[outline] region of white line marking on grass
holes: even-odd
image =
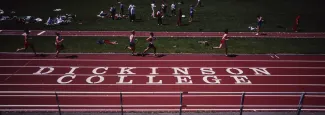
[[[301,62],[312,63],[325,63],[325,60],[185,60],[187,59],[181,60],[116,60],[92,59],[0,59],[0,61],[30,61],[28,60],[37,61],[70,61],[87,62],[289,62],[293,63],[296,62],[303,63]]]
[[[279,58],[276,54],[275,57],[279,59]]]
[[[234,86],[236,87],[241,86],[261,86],[306,86],[321,87],[325,87],[325,84],[0,84],[0,86],[205,86],[203,87],[212,86],[229,86],[227,87]]]
[[[47,31],[43,31],[37,34],[39,36],[46,32]]]

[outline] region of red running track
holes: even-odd
[[[320,55],[308,56],[299,56],[279,55],[275,58],[268,55],[253,55],[239,56],[232,58],[223,56],[207,55],[169,55],[159,58],[149,56],[145,57],[141,57],[118,54],[74,54],[78,56],[76,59],[63,58],[69,54],[62,54],[61,58],[55,59],[53,55],[49,55],[45,57],[34,57],[28,54],[8,54],[2,53],[0,56],[0,110],[29,110],[56,111],[57,106],[54,91],[58,92],[61,108],[67,111],[83,111],[87,110],[98,111],[119,110],[120,104],[119,92],[134,93],[132,94],[124,94],[123,102],[126,110],[158,110],[178,110],[180,101],[179,92],[185,92],[183,96],[183,108],[186,110],[216,110],[223,111],[238,110],[242,92],[298,92],[294,94],[288,93],[284,95],[276,94],[247,94],[245,100],[246,110],[263,110],[267,111],[274,110],[278,111],[283,110],[296,110],[300,96],[300,92],[325,92],[325,56]],[[324,111],[325,95],[307,94],[304,101],[304,110]],[[164,92],[166,93],[153,95],[145,94],[141,94],[144,92]],[[215,94],[210,92],[220,92],[224,94]],[[41,67],[45,70],[40,71]]]
[[[256,37],[255,32],[229,32],[229,37],[234,37],[245,38],[249,37],[258,38],[325,38],[325,33],[321,32],[300,33],[286,32],[265,32],[261,35],[257,36]],[[31,35],[34,36],[55,36],[54,32],[60,32],[62,36],[114,36],[121,36],[125,37],[130,35],[130,31],[64,31],[44,30],[31,30]],[[156,37],[222,37],[223,33],[224,32],[154,32]],[[21,30],[0,30],[0,35],[22,35],[24,32]],[[136,32],[136,37],[145,37],[149,36],[149,32],[145,31],[140,31]]]

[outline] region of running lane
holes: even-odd
[[[40,109],[55,109],[56,101],[53,94],[3,93],[5,91],[66,91],[71,92],[78,91],[86,93],[82,95],[76,95],[60,94],[59,98],[63,108],[78,109],[88,109],[86,108],[102,109],[106,107],[98,107],[106,104],[108,108],[118,108],[119,102],[119,95],[88,94],[85,92],[118,92],[122,91],[133,92],[157,92],[161,91],[172,92],[191,92],[195,91],[200,92],[301,92],[325,92],[325,60],[324,56],[280,56],[276,59],[269,56],[239,56],[235,58],[230,58],[222,56],[202,55],[175,55],[165,56],[161,58],[145,57],[134,57],[127,55],[79,55],[77,59],[71,59],[63,58],[55,59],[50,56],[46,57],[32,57],[28,55],[12,55],[0,54],[0,65],[0,90],[2,98],[0,105],[4,105],[0,109],[12,108],[21,109],[29,109],[23,105],[35,106]],[[240,95],[209,95],[197,96],[188,94],[184,94],[184,105],[189,109],[204,108],[206,109],[217,108],[208,106],[203,107],[198,105],[230,105],[228,108],[238,105],[240,100]],[[138,94],[134,96],[130,95],[126,95],[124,99],[125,105],[173,105],[164,107],[167,109],[175,109],[179,103],[179,95],[158,95],[154,97]],[[264,96],[260,95],[250,96],[246,96],[245,105],[296,105],[300,99],[299,94],[295,95],[283,96]],[[322,105],[325,101],[324,96],[306,96],[305,105]],[[128,107],[131,108],[155,108],[155,106],[149,107]],[[296,107],[280,107],[273,107],[291,109]],[[310,107],[314,109],[324,109],[321,107]],[[248,107],[251,108],[271,108],[269,107]],[[35,99],[41,100],[34,103]],[[11,105],[17,105],[14,107],[8,107]]]

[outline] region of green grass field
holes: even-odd
[[[57,13],[52,10],[58,8],[63,9],[62,13],[68,13],[77,14],[77,23],[70,23],[72,24],[64,26],[48,27],[43,24],[45,23],[24,25],[4,21],[0,22],[0,29],[22,29],[26,26],[30,27],[30,29],[48,29],[71,30],[128,30],[165,31],[221,31],[228,27],[230,31],[249,31],[247,26],[256,24],[256,15],[261,14],[267,23],[263,26],[263,31],[291,31],[296,15],[301,13],[301,25],[302,31],[325,31],[325,19],[324,0],[203,0],[202,3],[205,6],[196,8],[195,18],[193,23],[189,24],[187,18],[183,19],[184,26],[180,27],[176,27],[176,17],[168,17],[163,20],[164,26],[157,26],[157,20],[150,18],[150,6],[151,0],[122,0],[126,7],[131,3],[135,4],[138,22],[131,23],[127,20],[122,20],[100,19],[95,16],[102,10],[108,11],[111,5],[115,5],[118,9],[119,7],[116,0],[98,0],[94,1],[88,0],[36,0],[8,0],[0,3],[0,8],[6,11],[10,10],[14,10],[18,16],[24,16],[28,15],[41,17],[45,22],[49,16],[56,16]],[[197,0],[183,0],[185,4],[177,6],[183,8],[183,13],[188,16],[190,4],[195,4]],[[160,6],[162,0],[156,0],[156,5]],[[280,29],[279,26],[285,27]],[[170,0],[168,5],[170,8]],[[83,24],[78,24],[80,21]]]
[[[255,38],[232,38],[228,43],[229,53],[242,54],[260,54],[277,53],[314,54],[318,54],[325,53],[325,44],[324,46],[325,39],[297,39],[267,38],[263,39]],[[224,49],[212,49],[212,46],[218,46],[220,39],[212,38],[159,38],[156,42],[157,52],[162,53],[213,53],[220,54],[224,53]],[[131,52],[124,47],[128,45],[128,39],[120,37],[104,37],[112,41],[116,41],[120,44],[116,45],[102,45],[96,44],[96,41],[100,39],[105,39],[102,37],[64,37],[65,39],[64,44],[67,49],[62,52],[79,53],[106,53],[110,52],[121,53]],[[18,48],[23,47],[23,40],[22,36],[3,36],[0,40],[0,52],[14,52]],[[55,52],[54,37],[33,37],[33,41],[38,52]],[[137,48],[136,51],[141,52],[146,48],[147,44],[145,41],[145,38],[138,38]],[[198,44],[198,41],[207,41],[211,44],[208,46],[202,44]],[[30,48],[27,52],[31,52]]]

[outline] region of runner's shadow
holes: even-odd
[[[239,56],[235,54],[228,54],[227,57],[229,57],[233,58]]]
[[[37,57],[48,57],[50,55],[44,54],[38,54]]]
[[[168,55],[163,54],[159,54],[155,57],[157,58],[161,58]]]
[[[76,55],[70,55],[72,56],[67,56],[64,58],[75,59],[79,57]]]

